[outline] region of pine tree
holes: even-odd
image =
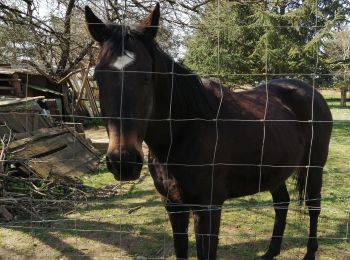
[[[285,77],[293,77],[303,79],[316,86],[330,84],[332,80],[323,50],[323,40],[333,29],[342,25],[346,20],[345,14],[349,8],[348,3],[340,1],[316,1],[312,0],[298,1],[279,1],[264,1],[253,3],[249,3],[242,1],[220,1],[219,5],[212,3],[206,6],[203,16],[198,19],[194,19],[193,24],[195,28],[194,35],[187,39],[187,51],[185,57],[185,64],[201,74],[218,77],[225,83],[231,86],[247,84],[253,85],[266,79]]]

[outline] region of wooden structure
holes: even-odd
[[[51,119],[50,112],[39,105],[40,101],[44,100],[44,97],[33,97],[24,99],[14,98],[8,98],[5,100],[0,100],[0,135],[2,143],[0,146],[1,150],[1,167],[2,171],[6,171],[6,165],[15,165],[19,170],[42,178],[57,177],[70,177],[79,175],[83,172],[89,172],[95,170],[100,160],[98,151],[76,130],[77,127],[73,124],[63,124],[59,125]]]
[[[91,197],[110,197],[116,194],[115,190],[107,189],[97,189],[86,186],[78,177],[83,173],[95,171],[100,161],[99,153],[85,137],[82,124],[72,123],[65,123],[53,119],[50,115],[58,113],[55,99],[48,99],[43,96],[20,98],[0,97],[0,218],[10,221],[20,216],[24,216],[42,220],[50,211],[73,210],[78,201],[82,202]]]
[[[75,100],[75,104],[72,113],[73,114],[79,113],[79,111],[84,111],[91,117],[100,117],[100,111],[98,99],[98,89],[95,82],[91,80],[91,68],[90,63],[87,67],[72,75],[68,81],[68,85],[70,86],[74,93]]]
[[[26,68],[6,66],[0,66],[0,101],[3,95],[5,97],[15,97],[22,98],[27,97],[44,96],[46,100],[51,100],[50,107],[57,107],[57,114],[62,115],[75,115],[91,117],[96,117],[100,116],[100,111],[98,99],[98,89],[94,81],[91,80],[91,63],[85,67],[71,73],[65,79],[58,83],[51,82],[42,75],[35,71]],[[56,104],[52,104],[54,100]]]
[[[86,68],[73,72],[58,84],[53,83],[37,72],[24,68],[0,65],[0,136],[1,140],[0,149],[0,171],[6,171],[7,165],[15,165],[19,170],[27,173],[27,175],[33,174],[42,178],[47,178],[51,176],[75,176],[81,173],[95,170],[100,160],[98,151],[84,137],[84,131],[82,125],[76,124],[73,117],[66,118],[74,123],[65,123],[62,116],[66,115],[96,117],[100,115],[99,108],[97,88],[89,81],[90,65]]]
[[[11,160],[20,162],[21,166],[27,171],[41,177],[46,179],[50,177],[57,178],[77,176],[85,172],[90,172],[95,170],[99,162],[99,156],[95,149],[74,130],[66,127],[56,127],[52,128],[43,128],[31,134],[33,135],[10,143],[7,152],[11,154]]]
[[[0,99],[0,135],[1,137],[7,134],[11,131],[11,134],[14,139],[20,139],[27,136],[31,133],[36,131],[41,128],[49,128],[54,126],[54,123],[52,119],[49,115],[49,111],[47,111],[39,106],[38,101],[46,99],[42,96],[37,97],[22,98],[14,98],[4,97]]]
[[[66,108],[64,107],[68,105],[63,103],[63,85],[50,82],[43,76],[36,71],[25,68],[6,66],[0,66],[0,101],[5,97],[15,97],[19,98],[30,97],[43,96],[47,99],[51,99],[56,101],[56,105],[58,110],[60,114],[66,114]]]

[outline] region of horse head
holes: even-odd
[[[95,69],[94,76],[99,88],[99,93],[101,112],[104,119],[109,138],[109,143],[106,158],[107,167],[117,180],[125,181],[137,179],[140,175],[143,162],[142,144],[147,130],[148,120],[152,114],[153,94],[154,89],[153,62],[151,47],[158,30],[160,12],[158,3],[153,12],[146,17],[136,26],[129,26],[114,24],[105,24],[93,13],[89,7],[85,6],[85,15],[88,29],[92,37],[99,45],[100,51]]]

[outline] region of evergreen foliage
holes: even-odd
[[[311,84],[315,82],[316,86],[324,86],[332,83],[332,79],[324,50],[324,40],[334,29],[339,27],[346,22],[346,14],[349,9],[349,3],[345,1],[312,0],[296,1],[276,1],[249,2],[241,1],[222,1],[218,3],[211,3],[206,6],[203,16],[193,20],[194,34],[187,39],[186,43],[187,51],[185,57],[185,64],[197,72],[203,75],[218,77],[229,86],[248,84],[254,85],[259,82],[275,78],[286,77],[303,79]]]

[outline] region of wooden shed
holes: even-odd
[[[50,100],[49,105],[51,107],[57,107],[57,114],[62,115],[77,115],[85,117],[96,117],[100,116],[100,111],[98,99],[98,90],[96,85],[89,76],[90,72],[90,67],[81,69],[74,73],[73,73],[61,84],[54,83],[50,81],[44,76],[38,73],[37,71],[22,67],[11,66],[7,64],[0,65],[0,100],[4,97],[15,97],[19,98],[30,97],[44,96],[46,100]],[[51,102],[55,100],[54,104]]]
[[[35,71],[26,68],[18,67],[14,67],[10,65],[0,65],[0,100],[4,97],[16,97],[20,98],[29,97],[43,96],[47,99],[55,100],[57,108],[60,114],[66,114],[65,103],[64,105],[63,98],[63,85],[55,84],[46,79],[44,76]]]

